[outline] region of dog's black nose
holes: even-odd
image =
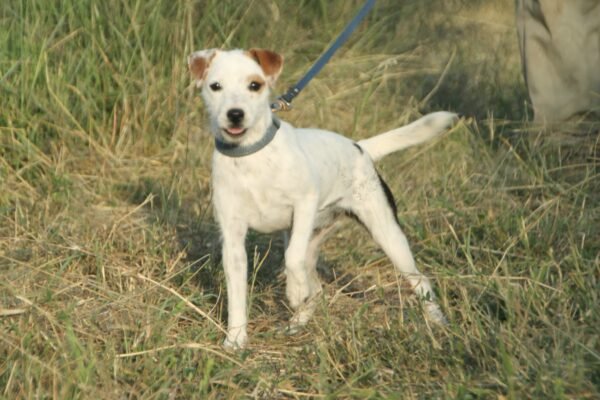
[[[233,108],[235,109],[230,109],[227,113],[227,117],[232,123],[237,125],[238,124],[244,119],[244,111],[241,109]]]

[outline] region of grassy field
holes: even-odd
[[[191,87],[185,59],[192,50],[210,47],[267,47],[285,54],[286,66],[277,88],[281,92],[301,76],[353,15],[362,2],[342,0],[52,1],[4,0],[0,6],[0,397],[10,399],[234,399],[324,398],[333,399],[600,399],[600,163],[597,123],[568,124],[555,133],[542,133],[528,122],[530,112],[520,71],[512,1],[381,0],[360,28],[295,102],[296,109],[281,117],[299,126],[320,126],[360,139],[407,122],[430,110],[449,109],[472,117],[440,140],[386,159],[379,167],[397,197],[399,217],[422,271],[432,278],[451,324],[443,328],[428,327],[414,298],[361,227],[349,222],[324,245],[320,269],[326,293],[313,321],[299,335],[288,337],[281,332],[291,314],[285,302],[280,238],[253,234],[247,239],[250,259],[250,348],[237,354],[222,350],[226,298],[219,249],[219,234],[210,207],[209,169],[212,146],[201,101]]]

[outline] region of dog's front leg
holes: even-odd
[[[296,310],[309,298],[310,292],[309,278],[306,266],[306,259],[309,242],[313,232],[317,209],[317,195],[307,197],[299,204],[294,207],[293,222],[290,240],[285,253],[286,277],[286,292],[288,300],[292,308]]]
[[[228,303],[228,334],[223,346],[230,348],[241,348],[245,346],[247,339],[247,259],[245,247],[245,239],[247,228],[236,225],[222,230],[223,242],[223,262],[226,280]]]

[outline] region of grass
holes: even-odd
[[[286,55],[286,68],[277,89],[279,93],[301,76],[360,6],[360,1],[204,1],[195,2],[92,0],[43,2],[18,0],[0,3],[0,392],[1,398],[167,398],[323,398],[590,399],[600,397],[599,291],[600,287],[600,191],[597,122],[578,123],[577,141],[556,140],[528,123],[528,108],[519,64],[511,1],[379,1],[373,13],[295,103],[296,109],[282,117],[299,126],[321,126],[359,139],[404,123],[429,110],[450,109],[475,118],[437,142],[387,158],[379,167],[398,199],[400,219],[422,270],[432,278],[451,323],[447,328],[429,329],[414,298],[394,274],[388,261],[360,227],[349,223],[324,245],[321,265],[326,295],[313,321],[303,333],[289,338],[280,332],[290,314],[283,297],[281,239],[254,234],[247,240],[251,262],[251,347],[238,354],[222,350],[225,295],[217,228],[211,217],[209,171],[212,148],[201,103],[190,87],[185,61],[191,50],[209,47],[268,47]]]

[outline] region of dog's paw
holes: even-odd
[[[293,275],[288,273],[286,281],[286,294],[291,307],[295,310],[297,310],[308,300],[310,293],[310,289],[308,283],[306,279],[302,280],[293,277]]]
[[[308,322],[311,318],[314,313],[315,305],[308,302],[298,308],[298,309],[290,320],[287,330],[289,334],[294,334],[301,330]]]
[[[235,332],[229,332],[226,338],[223,343],[223,347],[228,350],[235,351],[245,348],[247,341],[247,332],[237,331]]]
[[[305,326],[300,324],[295,324],[291,322],[290,323],[287,327],[286,326],[284,331],[285,335],[290,336],[294,336],[298,334],[303,330]]]
[[[424,309],[427,319],[432,322],[439,325],[444,326],[448,325],[448,321],[444,314],[441,310],[438,304],[432,301],[426,301],[424,305]]]
[[[319,302],[321,298],[322,292],[320,287],[311,297],[304,301],[301,305],[297,307],[294,314],[290,320],[289,326],[289,330],[298,330],[306,325],[312,317]]]
[[[238,351],[244,349],[246,345],[246,341],[233,341],[227,338],[226,338],[223,343],[223,347],[227,350],[232,351]]]

